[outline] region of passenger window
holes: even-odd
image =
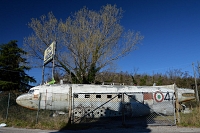
[[[86,93],[85,98],[90,98],[90,96],[91,95],[87,94]]]
[[[101,98],[101,95],[96,95],[96,98]]]
[[[107,95],[107,98],[112,98],[112,95]]]

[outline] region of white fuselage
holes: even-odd
[[[174,104],[175,97],[174,88],[169,86],[128,86],[106,85],[94,85],[72,84],[63,84],[59,85],[43,85],[34,87],[30,89],[29,93],[19,96],[16,100],[17,103],[22,106],[31,109],[36,109],[41,108],[39,109],[57,110],[61,110],[68,111],[73,102],[73,108],[81,106],[87,108],[95,108],[103,104],[116,95],[119,94],[125,93],[131,97],[134,97],[134,99],[127,98],[125,97],[123,101],[125,103],[129,103],[132,110],[132,114],[138,116],[145,115],[149,113],[149,109],[143,108],[143,105],[146,105],[152,109],[160,113],[173,113],[174,109]],[[195,99],[194,94],[194,90],[188,89],[183,89],[177,88],[178,96],[178,101],[181,102],[187,101]],[[111,105],[118,107],[115,109],[113,108],[114,111],[121,111],[121,101],[119,97],[119,99],[115,99],[111,101],[111,103],[103,105],[103,109],[107,108],[112,109]],[[166,107],[160,105],[165,102]],[[135,109],[140,106],[141,110]],[[100,97],[96,95],[105,95]],[[88,100],[90,104],[88,106]]]

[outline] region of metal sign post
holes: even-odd
[[[54,79],[54,70],[55,64],[54,66],[55,62],[54,58],[55,54],[56,47],[56,43],[54,40],[44,52],[44,60],[42,72],[42,84],[44,84],[44,73],[45,65],[52,61],[52,79],[51,84],[55,82]]]
[[[44,83],[44,73],[45,65],[43,63],[42,74],[42,86]]]

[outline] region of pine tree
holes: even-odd
[[[30,88],[29,82],[30,83],[34,83],[37,81],[32,77],[28,76],[25,72],[26,71],[31,69],[31,68],[27,66],[26,67],[27,63],[26,59],[21,56],[28,54],[20,48],[18,47],[16,39],[6,44],[1,44],[0,47],[0,90],[7,91],[14,90],[25,91]]]

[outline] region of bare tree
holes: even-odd
[[[114,6],[108,4],[108,5],[102,7],[99,12],[95,11],[89,10],[85,7],[75,13],[72,17],[68,17],[65,21],[61,20],[58,22],[53,13],[49,13],[47,18],[44,14],[40,19],[32,19],[31,23],[29,23],[29,27],[33,29],[34,33],[28,37],[24,38],[24,45],[30,56],[41,61],[36,65],[41,65],[43,58],[43,54],[45,49],[50,45],[52,41],[56,41],[57,45],[56,66],[63,68],[66,72],[72,76],[73,82],[82,83],[90,83],[94,82],[97,71],[98,72],[103,68],[108,67],[116,60],[125,56],[137,48],[136,45],[140,43],[143,38],[143,36],[138,32],[131,31],[125,32],[124,28],[120,25],[120,21],[122,17],[123,11],[121,8],[117,8],[115,4]]]

